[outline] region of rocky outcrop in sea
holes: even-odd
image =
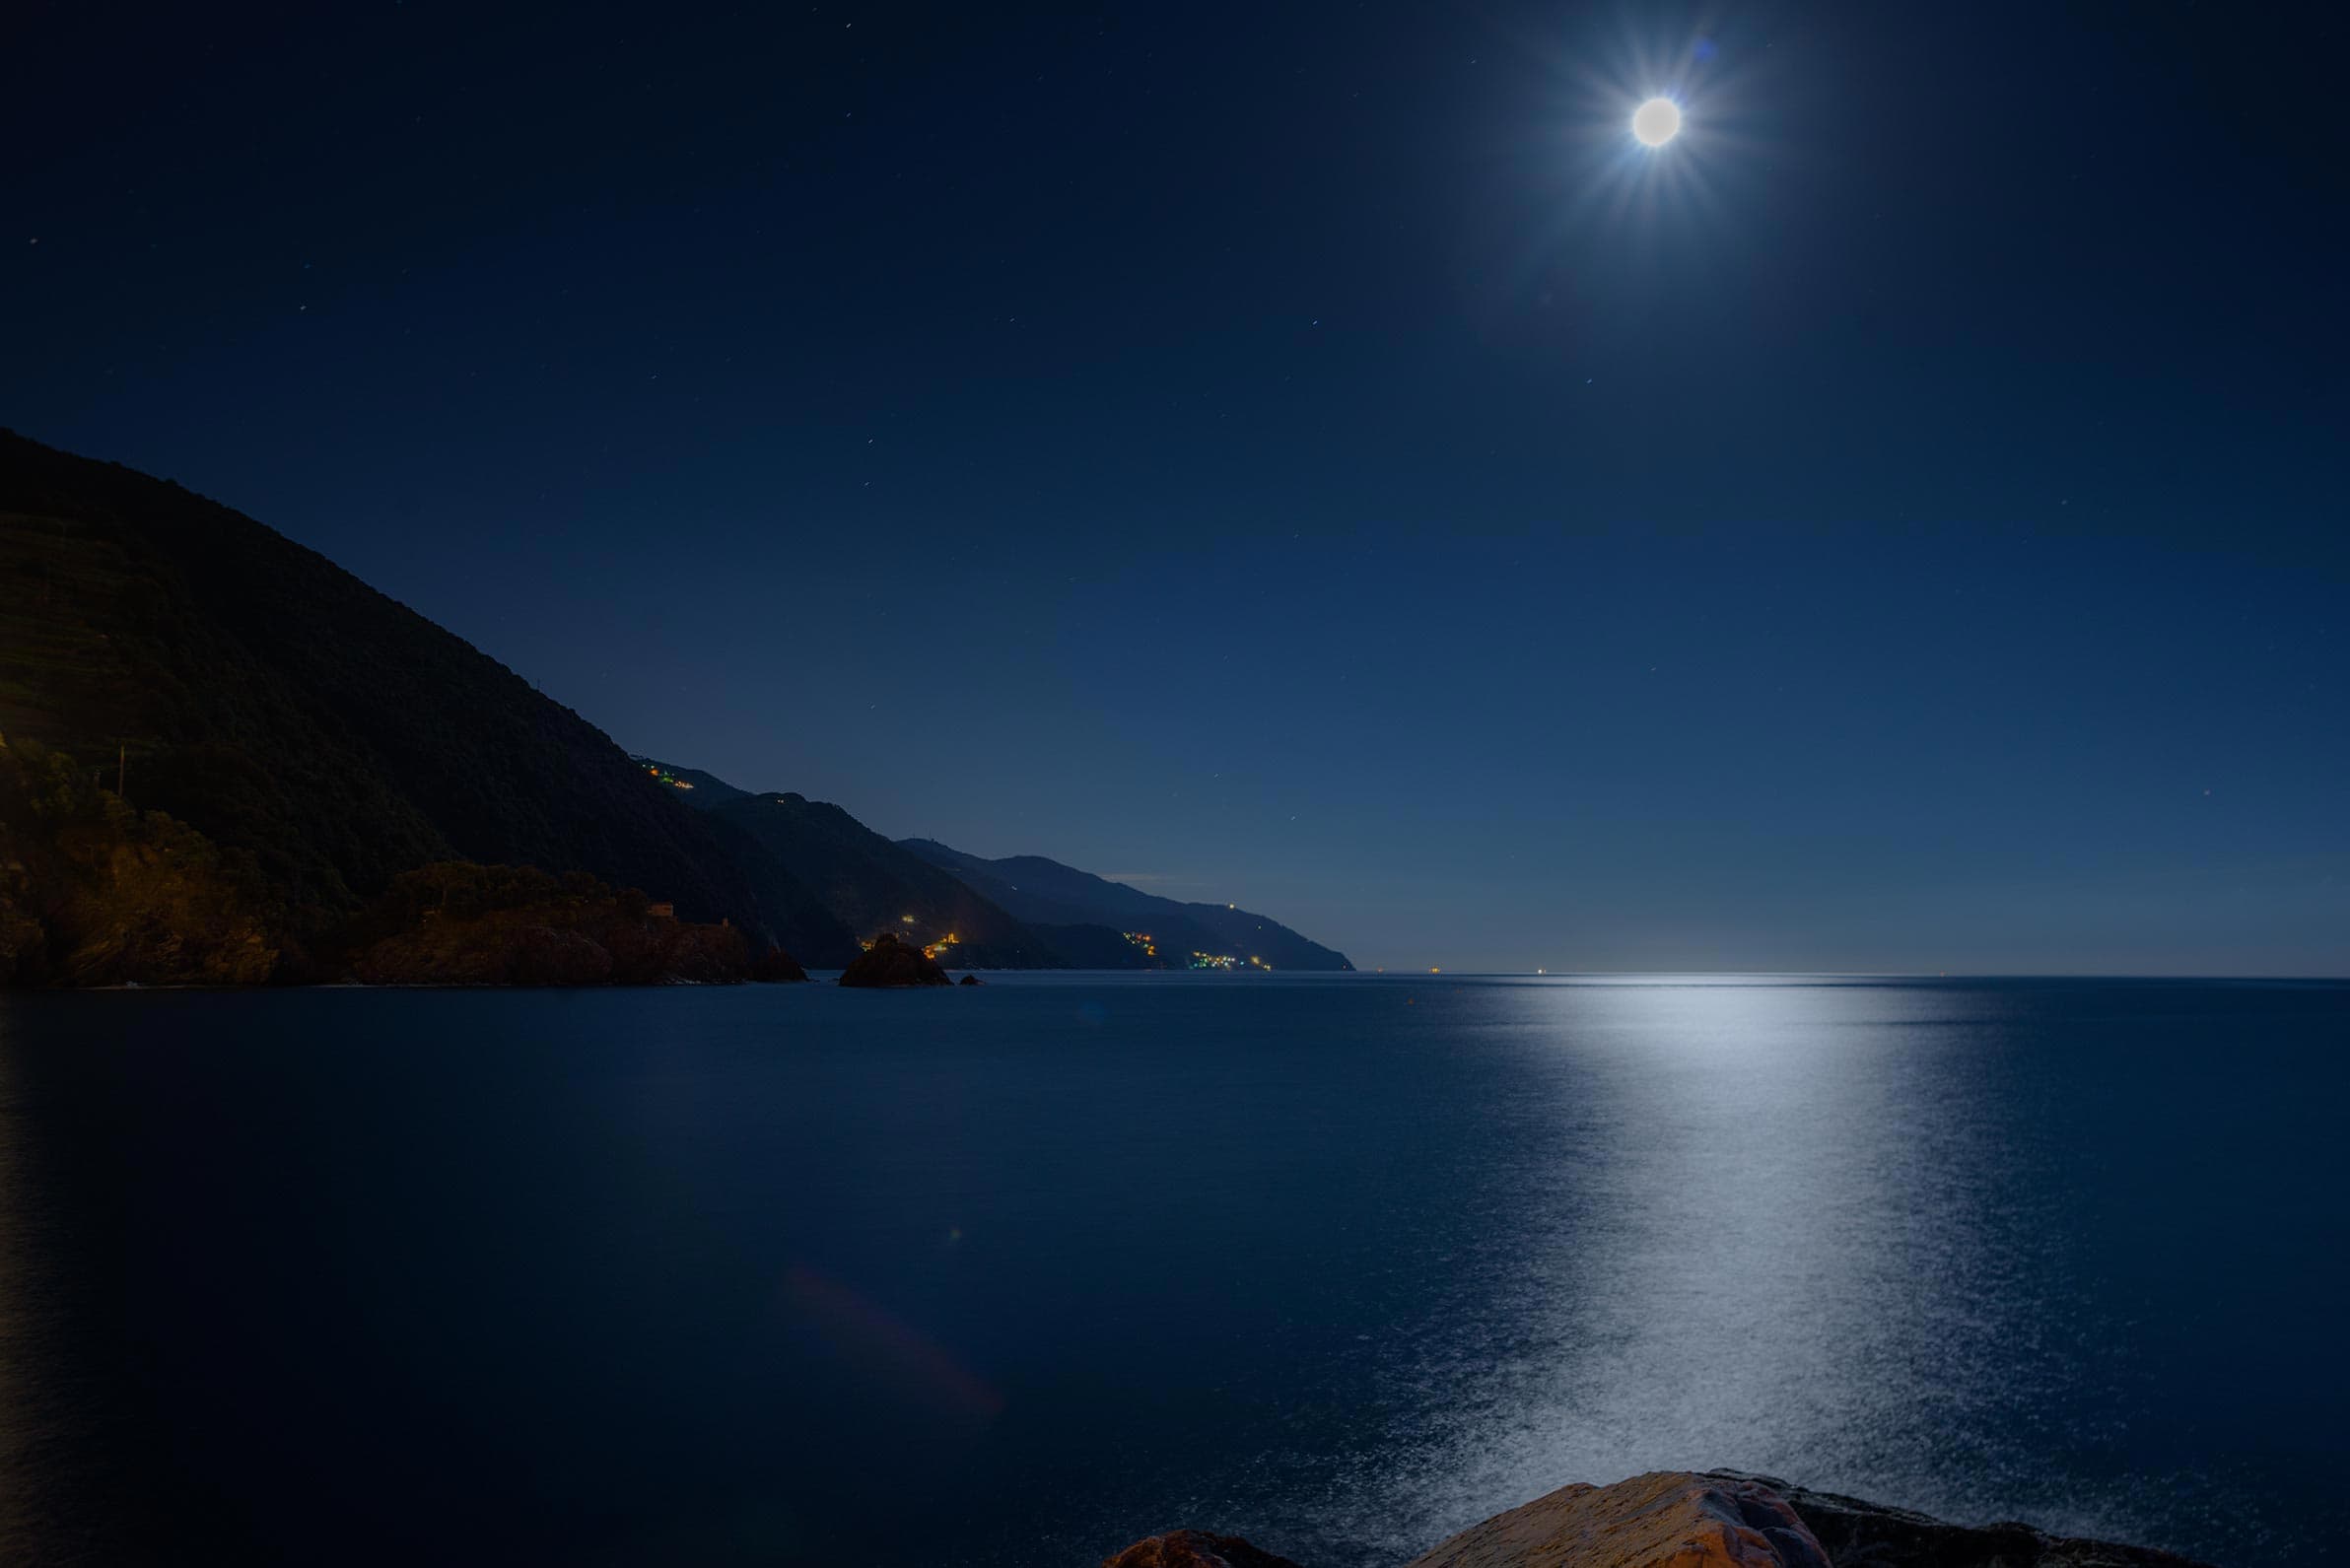
[[[944,987],[953,984],[943,970],[922,947],[903,941],[892,932],[884,931],[842,973],[838,984],[844,987],[875,988]]]

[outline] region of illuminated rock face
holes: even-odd
[[[1754,1480],[1668,1472],[1643,1475],[1610,1486],[1570,1485],[1488,1520],[1442,1542],[1408,1568],[1830,1568],[1830,1559],[1791,1506],[1774,1492]]]
[[[1416,1559],[1405,1568],[2202,1568],[2188,1560],[2152,1549],[2055,1537],[2017,1523],[1969,1528],[1738,1471],[1651,1473],[1609,1486],[1569,1485],[1460,1533]],[[1297,1568],[1238,1538],[1181,1530],[1148,1538],[1104,1561],[1104,1568]]]

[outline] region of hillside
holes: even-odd
[[[257,521],[169,483],[0,432],[0,740],[29,739],[65,756],[139,811],[164,812],[248,873],[274,938],[308,943],[416,867],[452,858],[580,872],[670,903],[685,920],[726,921],[814,965],[843,964],[858,951],[851,933],[752,832],[689,809],[593,726],[471,646]]]
[[[1065,967],[1069,962],[1053,943],[946,870],[865,827],[842,807],[787,792],[749,793],[704,772],[638,757],[645,772],[716,821],[729,824],[790,866],[834,916],[864,940],[885,929],[936,948],[939,960],[950,965],[989,968]]]
[[[21,735],[12,743],[0,738],[0,986],[100,986],[123,984],[253,985],[269,981],[289,961],[288,942],[251,857],[229,852],[161,811],[136,811],[93,781],[73,760]]]
[[[632,760],[657,784],[677,792],[676,797],[696,809],[709,810],[724,804],[752,797],[751,791],[743,790],[704,771],[685,768],[673,768],[650,758],[632,755]]]
[[[750,979],[806,980],[800,967],[771,952],[765,962],[754,957],[739,927],[681,922],[638,893],[610,888],[578,871],[559,878],[534,868],[447,862],[405,873],[346,930],[350,973],[368,984],[574,986],[726,983]]]
[[[903,849],[952,873],[1018,918],[1040,927],[1107,927],[1120,932],[1147,934],[1155,951],[1135,967],[1199,967],[1340,971],[1353,968],[1343,954],[1313,942],[1270,918],[1231,906],[1172,901],[1040,856],[1022,855],[988,860],[926,838],[900,841]],[[1077,945],[1074,935],[1061,937],[1065,945]],[[1109,951],[1094,941],[1088,948]]]

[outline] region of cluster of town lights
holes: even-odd
[[[1274,967],[1253,954],[1245,959],[1229,954],[1215,954],[1193,949],[1189,956],[1188,968],[1195,970],[1227,970],[1253,968],[1271,971]],[[1146,932],[1125,931],[1120,934],[1145,956],[1155,958],[1158,954],[1154,936]]]

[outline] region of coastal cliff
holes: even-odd
[[[1646,1473],[1610,1486],[1571,1484],[1481,1523],[1440,1542],[1405,1568],[2204,1568],[2191,1560],[2149,1548],[2055,1536],[2015,1522],[1971,1528],[1741,1471]],[[1104,1560],[1104,1568],[1302,1568],[1241,1538],[1185,1529],[1146,1538]]]
[[[157,478],[57,450],[0,429],[0,987],[287,985],[342,977],[350,925],[371,923],[399,877],[438,865],[518,866],[633,890],[673,910],[680,925],[623,930],[637,916],[589,916],[567,904],[551,918],[454,921],[374,955],[379,971],[468,984],[570,984],[792,972],[763,956],[777,949],[830,969],[859,959],[857,932],[886,925],[972,968],[1237,966],[1345,969],[1344,957],[1231,906],[1176,906],[1043,860],[987,861],[894,844],[838,806],[780,790],[755,795],[705,773],[628,754],[592,724],[479,649],[261,522]],[[1013,872],[1061,888],[1056,918],[1092,922],[1056,938],[982,887]],[[1070,917],[1066,883],[1128,905]],[[487,947],[458,951],[460,927]]]
[[[351,945],[337,966],[364,983],[383,985],[558,986],[695,984],[806,980],[797,961],[768,944],[755,948],[743,931],[729,924],[677,920],[670,906],[653,903],[636,889],[614,889],[577,871],[559,879],[535,868],[443,862],[405,874],[346,932]]]
[[[857,940],[790,868],[731,825],[686,808],[590,722],[461,639],[256,520],[159,479],[52,449],[0,430],[0,734],[11,751],[39,746],[39,765],[8,789],[35,802],[9,816],[0,920],[16,930],[12,984],[214,984],[310,979],[304,956],[418,867],[455,860],[588,875],[672,904],[684,921],[726,925],[825,966],[854,959]],[[199,895],[249,936],[222,946],[189,899]],[[85,826],[137,852],[132,858],[67,839]],[[50,776],[50,757],[65,759],[74,799]]]
[[[1167,970],[1202,969],[1345,972],[1354,968],[1345,954],[1314,942],[1270,918],[1231,904],[1178,902],[1034,854],[986,859],[931,839],[900,840],[900,848],[948,872],[1054,942],[1077,967]]]

